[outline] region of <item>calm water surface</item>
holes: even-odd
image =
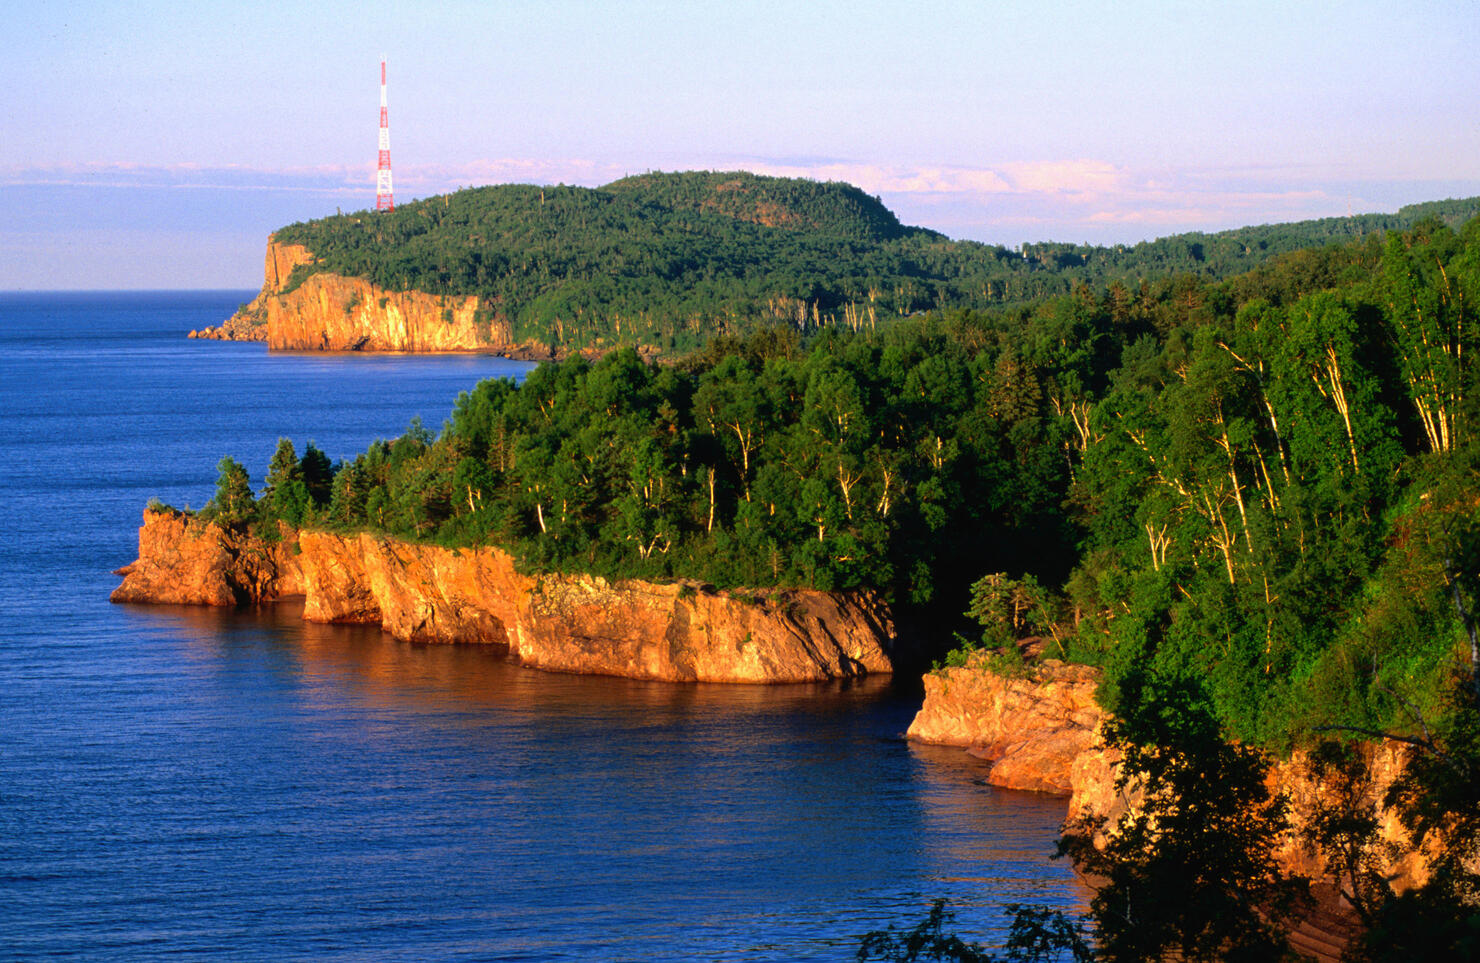
[[[527,366],[490,357],[270,356],[261,345],[185,341],[182,333],[220,320],[252,292],[0,295],[0,837],[0,958],[164,959],[829,960],[850,958],[861,932],[920,919],[934,896],[951,898],[963,932],[984,940],[1001,935],[1000,903],[1024,899],[1074,907],[1082,899],[1068,867],[1048,860],[1063,802],[983,787],[977,765],[957,751],[914,746],[901,740],[919,697],[887,685],[761,687],[673,685],[547,674],[521,669],[480,648],[401,645],[370,628],[305,625],[291,604],[241,611],[109,605],[113,569],[133,559],[140,514],[148,497],[199,507],[211,497],[219,457],[232,453],[259,480],[279,436],[314,442],[336,459],[403,430],[414,415],[438,427],[458,393],[485,376],[518,376]]]

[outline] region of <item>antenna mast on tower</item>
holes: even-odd
[[[381,67],[379,140],[376,205],[376,211],[390,211],[394,209],[392,186],[386,89],[386,61],[382,57]]]

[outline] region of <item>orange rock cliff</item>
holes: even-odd
[[[520,574],[508,554],[491,547],[454,550],[365,534],[349,535],[283,529],[275,543],[243,535],[182,513],[146,511],[139,541],[139,560],[117,571],[125,579],[110,597],[116,602],[237,605],[303,595],[305,620],[379,624],[398,639],[417,642],[488,643],[504,646],[525,664],[541,669],[661,680],[751,683],[812,682],[890,672],[895,630],[887,605],[874,593],[793,591],[741,595],[690,585],[607,580],[586,576]]]
[[[942,669],[925,676],[925,702],[906,733],[911,740],[959,747],[989,763],[986,781],[1003,788],[1045,791],[1067,796],[1069,823],[1087,816],[1107,827],[1140,801],[1137,792],[1116,790],[1118,754],[1102,746],[1102,728],[1108,714],[1094,701],[1099,674],[1096,669],[1044,660],[1020,675],[1000,675],[979,655],[965,665]],[[1328,871],[1323,858],[1299,842],[1300,829],[1310,823],[1319,803],[1330,800],[1332,788],[1322,783],[1307,753],[1299,752],[1274,763],[1267,776],[1271,790],[1287,795],[1294,830],[1276,853],[1284,871],[1320,881]],[[1393,849],[1383,868],[1399,890],[1421,884],[1428,876],[1428,855],[1416,848],[1394,810],[1380,810],[1380,833]],[[1381,800],[1404,767],[1407,756],[1402,744],[1389,741],[1363,748],[1371,779],[1364,797],[1369,803]],[[1349,935],[1349,912],[1338,907],[1334,926],[1342,941]],[[1301,924],[1315,940],[1332,936],[1321,931],[1325,918]]]
[[[275,350],[413,352],[487,351],[526,354],[530,346],[515,346],[505,320],[474,296],[454,297],[384,290],[363,279],[316,273],[289,291],[288,282],[296,266],[313,263],[314,254],[301,245],[282,244],[270,236],[266,250],[263,287],[256,297],[219,327],[190,332],[190,337],[223,340],[262,340]]]

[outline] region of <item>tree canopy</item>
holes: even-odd
[[[1107,858],[1098,925],[1105,959],[1176,949],[1189,958],[1277,953],[1278,933],[1239,924],[1245,906],[1266,913],[1284,894],[1265,857],[1284,808],[1264,791],[1265,754],[1339,735],[1400,737],[1418,754],[1391,797],[1400,815],[1440,852],[1429,886],[1401,896],[1372,874],[1351,876],[1372,940],[1352,951],[1385,960],[1432,946],[1476,946],[1478,880],[1469,859],[1480,832],[1480,315],[1480,217],[1455,230],[1436,218],[1315,252],[1295,251],[1222,281],[1185,273],[1130,285],[1114,280],[1008,308],[940,308],[881,325],[765,326],[717,338],[679,363],[651,364],[631,348],[539,366],[522,382],[488,380],[461,395],[440,433],[420,425],[335,467],[280,442],[258,499],[242,466],[226,457],[211,512],[225,524],[291,523],[384,533],[454,546],[498,544],[527,568],[754,586],[880,589],[900,606],[941,618],[964,612],[986,628],[982,644],[1010,646],[1026,633],[1046,637],[1057,655],[1103,667],[1102,699],[1119,720],[1109,731],[1149,795],[1146,812],[1124,823],[1128,848]],[[1373,865],[1375,815],[1353,809],[1316,828],[1358,868]],[[871,949],[905,959],[922,947],[977,952],[943,935],[938,911],[912,935],[880,934]],[[1168,914],[1115,928],[1148,893],[1177,892],[1191,862],[1217,867]],[[1030,926],[1022,935],[1078,952],[1078,931]]]
[[[1115,280],[1127,287],[1181,273],[1216,280],[1264,264],[1276,255],[1406,226],[1426,215],[1457,222],[1480,211],[1480,198],[1416,206],[1395,213],[1248,228],[1215,234],[1188,234],[1132,246],[1104,247],[1051,243],[1006,247],[949,239],[933,231],[903,225],[879,200],[850,185],[731,172],[638,174],[599,188],[517,185],[471,188],[398,206],[393,212],[360,212],[293,224],[276,232],[280,241],[305,245],[317,260],[294,270],[288,289],[318,271],[365,278],[385,289],[482,298],[483,321],[506,323],[515,340],[562,348],[643,346],[667,353],[693,350],[716,335],[782,324],[807,335],[824,326],[872,329],[925,310],[1012,305]]]
[[[1380,728],[1406,724],[1408,707],[1434,707],[1444,671],[1470,650],[1453,610],[1451,585],[1475,585],[1474,554],[1453,548],[1477,529],[1476,316],[1480,293],[1480,219],[1457,232],[1433,220],[1320,253],[1298,252],[1220,282],[1184,274],[1130,287],[1117,282],[995,311],[945,308],[875,328],[826,327],[805,337],[785,324],[718,339],[680,364],[647,364],[633,350],[539,366],[522,385],[490,380],[463,394],[440,434],[420,426],[327,472],[281,448],[255,509],[241,497],[245,477],[223,469],[222,513],[386,532],[451,545],[500,544],[528,567],[751,586],[870,587],[955,628],[959,613],[1013,612],[1007,634],[1049,634],[1063,656],[1103,665],[1112,707],[1123,675],[1134,667],[1203,680],[1216,716],[1237,739],[1285,746],[1318,723]],[[689,209],[711,188],[695,182]]]

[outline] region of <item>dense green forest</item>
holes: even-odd
[[[558,348],[644,346],[670,353],[698,348],[716,333],[741,334],[754,328],[784,323],[805,335],[827,325],[862,330],[923,311],[1012,305],[1116,281],[1135,290],[1141,282],[1183,273],[1216,280],[1259,266],[1275,255],[1408,226],[1426,215],[1454,226],[1480,212],[1480,198],[1404,208],[1394,215],[1364,215],[1167,238],[1133,246],[1100,247],[1048,242],[1018,249],[947,239],[934,231],[905,226],[877,200],[848,185],[731,172],[634,175],[597,189],[519,185],[472,188],[404,205],[391,212],[359,212],[290,225],[277,232],[278,240],[306,245],[318,258],[289,278],[291,288],[316,271],[363,277],[387,289],[484,297],[486,318],[506,318],[515,338]]]
[[[1186,275],[1130,289],[1116,282],[1010,309],[937,311],[874,330],[823,329],[805,341],[785,325],[718,340],[680,364],[648,365],[631,350],[539,366],[522,385],[491,380],[462,395],[440,435],[420,426],[332,470],[321,452],[278,451],[260,504],[229,458],[214,511],[229,519],[274,518],[459,545],[500,544],[527,566],[659,579],[683,577],[722,585],[884,589],[905,612],[974,613],[992,632],[1049,637],[1056,653],[1106,666],[1111,700],[1124,673],[1144,666],[1206,678],[1220,718],[1238,738],[1278,746],[1317,725],[1402,726],[1410,709],[1430,706],[1446,669],[1467,652],[1453,599],[1475,590],[1475,374],[1480,218],[1456,232],[1435,221],[1329,249],[1284,256],[1253,272],[1214,283]]]
[[[1455,229],[1436,218],[1318,249],[1294,251],[1224,279],[1185,273],[1130,285],[1115,278],[1017,306],[937,309],[873,326],[764,324],[666,364],[647,363],[631,348],[539,366],[522,383],[488,380],[461,395],[440,433],[420,424],[342,464],[281,441],[259,494],[235,459],[226,458],[206,517],[275,534],[278,522],[348,531],[367,530],[451,546],[500,545],[526,567],[759,587],[873,588],[888,594],[906,626],[947,626],[1010,672],[1029,636],[1049,655],[1103,667],[1108,743],[1123,754],[1122,785],[1145,793],[1102,849],[1095,820],[1068,829],[1060,848],[1101,879],[1086,929],[1061,914],[1019,906],[1007,959],[1282,959],[1287,913],[1297,913],[1305,881],[1283,877],[1272,848],[1288,829],[1284,801],[1269,794],[1267,750],[1310,748],[1330,792],[1303,839],[1327,856],[1365,930],[1350,959],[1449,959],[1480,951],[1480,877],[1467,860],[1480,842],[1480,372],[1480,216]],[[1327,739],[1388,735],[1409,743],[1413,761],[1385,798],[1433,855],[1429,883],[1400,893],[1380,868],[1385,850],[1361,755]],[[945,933],[941,906],[912,933],[870,933],[858,958],[994,960],[993,954]]]

